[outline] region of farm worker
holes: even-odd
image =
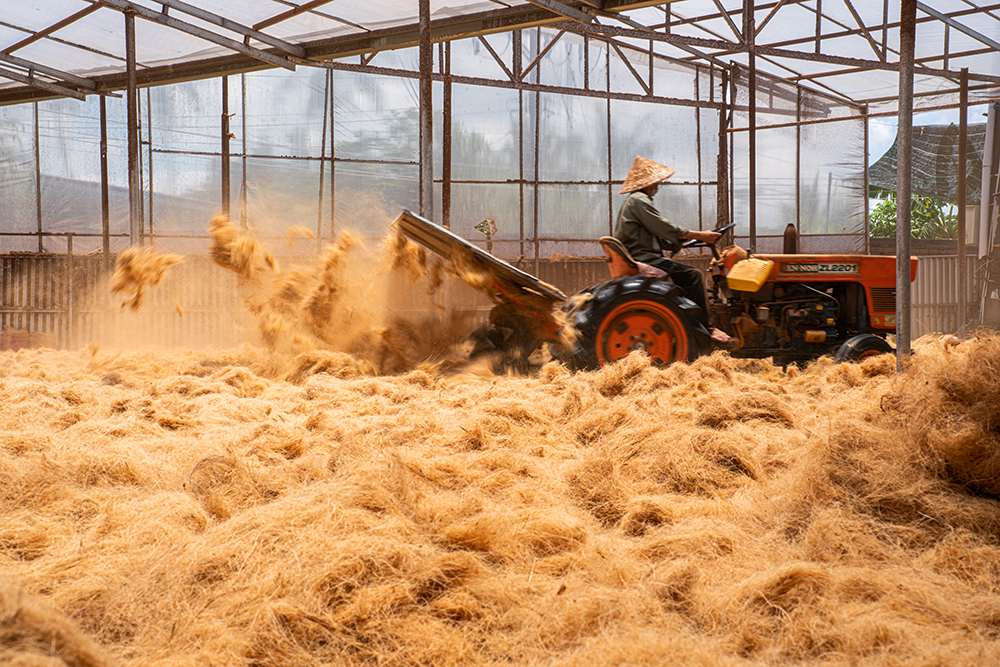
[[[614,237],[621,241],[635,260],[661,269],[700,307],[707,317],[708,312],[702,275],[699,270],[668,259],[663,254],[664,250],[676,251],[680,249],[680,240],[695,239],[713,244],[720,236],[718,232],[689,230],[671,222],[658,211],[652,200],[661,182],[672,176],[675,170],[637,155],[619,193],[629,193],[620,210],[614,230]]]

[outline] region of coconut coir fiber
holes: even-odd
[[[801,370],[730,359],[723,353],[658,370],[639,354],[597,372],[573,374],[554,362],[527,378],[474,373],[444,376],[418,370],[385,377],[346,353],[311,351],[279,367],[272,353],[251,346],[216,352],[61,352],[26,350],[1,355],[0,389],[0,663],[22,665],[230,666],[375,665],[983,665],[1000,663],[1000,510],[997,481],[1000,338],[982,337],[968,341],[926,341],[901,376],[891,355],[840,366],[823,359]]]

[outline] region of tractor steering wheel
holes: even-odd
[[[694,247],[710,247],[713,255],[717,260],[720,257],[715,243],[710,243],[696,239],[691,239],[681,244],[680,248],[683,249]],[[737,223],[732,223],[713,230],[708,230],[720,233],[720,239],[728,231],[735,227]]]

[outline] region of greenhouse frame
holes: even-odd
[[[1000,6],[957,0],[894,3],[841,0],[514,1],[481,0],[351,3],[341,0],[190,0],[33,0],[4,10],[0,31],[0,166],[0,251],[3,255],[3,324],[54,332],[62,346],[79,345],[110,304],[92,290],[107,275],[115,255],[133,244],[195,256],[206,254],[208,220],[220,213],[239,221],[265,240],[279,242],[301,227],[314,236],[284,246],[287,254],[307,256],[344,230],[377,241],[401,209],[413,209],[570,292],[600,279],[604,270],[596,238],[609,233],[623,197],[617,192],[636,154],[676,168],[662,195],[667,215],[684,226],[707,230],[735,221],[737,242],[755,252],[780,252],[787,225],[795,226],[801,252],[868,253],[870,118],[899,118],[899,169],[907,169],[912,113],[958,108],[962,134],[970,105],[989,105],[986,147],[981,160],[982,203],[973,217],[958,205],[960,244],[928,261],[913,287],[914,335],[930,331],[964,332],[967,323],[990,320],[989,256],[995,232],[996,150],[994,105],[1000,98]],[[202,325],[186,324],[164,343],[226,340],[213,316],[231,299],[209,290],[187,297],[206,313]],[[910,283],[903,280],[900,334],[908,334]],[[497,233],[487,241],[474,227],[485,218],[496,220]],[[901,235],[893,254],[910,255],[909,237]],[[154,304],[166,318],[173,295]],[[968,190],[966,170],[959,170],[958,191]],[[909,198],[909,183],[900,183],[899,196]]]

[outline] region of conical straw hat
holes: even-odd
[[[676,170],[637,155],[622,186],[620,194],[630,193],[667,179],[674,174]]]

